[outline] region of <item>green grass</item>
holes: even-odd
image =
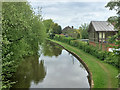
[[[116,77],[118,73],[118,69],[109,64],[105,63],[105,62],[100,60],[93,56],[77,48],[61,42],[53,40],[50,40],[57,43],[63,46],[67,49],[77,54],[88,66],[88,67],[92,73],[92,75],[94,83],[94,88],[117,88],[118,86],[118,79]]]

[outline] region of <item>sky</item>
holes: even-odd
[[[111,16],[115,16],[117,12],[109,10],[109,8],[105,8],[105,5],[111,0],[58,0],[60,1],[56,0],[28,0],[33,8],[42,7],[42,12],[41,12],[43,19],[53,19],[54,22],[59,24],[63,28],[67,26],[74,26],[74,28],[78,29],[81,25],[82,24],[86,23],[88,24],[92,21],[105,21]]]

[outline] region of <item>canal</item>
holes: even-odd
[[[45,43],[40,46],[38,53],[38,55],[34,56],[27,57],[26,59],[22,61],[17,69],[17,72],[13,75],[12,80],[13,81],[17,83],[15,84],[14,84],[12,88],[48,88],[90,88],[90,87],[87,76],[88,76],[88,74],[86,70],[82,64],[81,65],[80,61],[67,51],[61,47],[49,41],[46,41]]]

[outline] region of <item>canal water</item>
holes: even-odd
[[[88,74],[86,70],[82,64],[71,54],[67,51],[61,47],[49,41],[46,41],[45,43],[41,45],[39,51],[38,50],[39,55],[29,57],[22,61],[19,66],[16,73],[14,75],[12,81],[14,81],[17,83],[15,84],[14,84],[12,88],[48,88],[90,88],[90,87],[87,76],[88,76]]]

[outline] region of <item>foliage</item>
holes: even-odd
[[[43,24],[45,25],[46,31],[48,33],[52,24],[54,23],[52,19],[46,19],[48,20],[43,20]]]
[[[108,38],[108,43],[115,43],[116,39],[116,35],[112,36],[113,37],[109,36]]]
[[[55,35],[54,39],[60,41],[62,41],[66,43],[70,44],[71,39],[72,40],[76,40],[74,38],[70,37],[66,37],[63,35]]]
[[[116,77],[118,74],[118,70],[120,70],[115,67],[111,65],[106,63],[103,61],[101,61],[92,55],[90,55],[90,54],[83,51],[84,50],[79,49],[76,47],[68,45],[68,44],[53,40],[50,41],[52,41],[59,44],[63,46],[68,50],[73,52],[79,56],[88,66],[89,69],[92,74],[92,78],[94,83],[94,87],[91,89],[98,88],[111,88],[109,87],[114,88],[118,88],[118,79]],[[108,83],[112,82],[111,83],[111,84]]]
[[[115,53],[109,52],[109,53],[105,51],[103,51],[98,48],[88,44],[89,43],[85,42],[73,39],[69,37],[69,38],[64,36],[56,35],[54,38],[54,40],[56,40],[66,43],[70,45],[78,48],[81,49],[87,53],[88,53],[98,58],[99,59],[104,61],[105,59],[105,62],[109,63],[116,67],[120,68],[119,64],[118,63],[118,58],[119,56]]]
[[[51,26],[52,29],[54,34],[61,34],[62,30],[61,32],[61,26],[56,23],[53,23]]]
[[[113,24],[114,25],[115,25],[118,19],[118,17],[116,16],[112,16],[110,17],[109,17],[107,21]]]
[[[68,26],[66,27],[62,30],[62,34],[64,34],[73,38],[79,39],[82,38],[81,31],[80,29],[74,29]],[[73,26],[72,25],[72,27],[73,27]]]
[[[12,86],[10,85],[14,83],[15,82],[11,82],[10,79],[13,74],[16,70],[17,67],[19,63],[24,57],[28,55],[37,54],[38,46],[38,44],[42,43],[42,42],[45,38],[46,35],[44,25],[43,25],[39,14],[37,15],[34,14],[30,6],[27,2],[3,2],[2,13],[2,49],[2,85],[3,83],[2,88],[9,88]]]
[[[80,29],[76,29],[77,33],[77,39],[78,39],[82,38],[82,34]]]
[[[48,20],[43,20],[44,26],[45,24],[46,31],[48,34],[49,38],[53,39],[52,38],[56,35],[54,34],[61,34],[62,32],[61,26],[56,23],[54,23],[52,19],[46,19]]]
[[[109,2],[108,2],[106,6],[107,8],[108,6],[109,10],[115,10],[118,16],[117,17],[114,22],[114,20],[112,21],[116,24],[114,25],[115,27],[118,31],[118,33],[115,37],[117,40],[114,42],[118,45],[117,49],[120,49],[120,1],[118,0],[119,1],[114,0]],[[116,59],[119,66],[120,66],[120,55],[120,50],[118,51],[118,50],[114,52],[116,52],[118,57],[119,57],[118,59]],[[119,79],[119,88],[120,86],[120,78]],[[120,77],[120,72],[119,71],[119,75]]]
[[[41,45],[42,47],[42,52],[44,55],[45,56],[51,56],[49,57],[56,56],[56,57],[59,56],[62,52],[62,48],[58,46],[54,43],[47,40]]]
[[[26,57],[23,61],[22,60],[20,64],[17,69],[17,70],[11,80],[14,81],[18,80],[17,81],[16,84],[14,84],[10,90],[14,90],[14,88],[29,88],[31,84],[31,80],[32,81],[36,84],[37,84],[42,81],[43,81],[46,75],[45,65],[44,64],[44,60],[40,60],[39,62],[39,57],[38,55],[34,55],[32,56]]]
[[[83,24],[82,24],[80,28],[82,35],[82,39],[88,39],[88,29],[89,25],[85,23]]]

